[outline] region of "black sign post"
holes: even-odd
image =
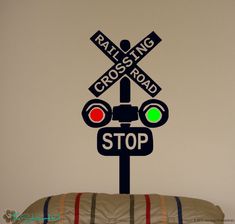
[[[129,194],[130,192],[130,156],[126,153],[124,153],[119,156],[119,192],[125,194],[123,193]],[[130,81],[127,77],[123,77],[120,82],[120,103],[130,103]],[[126,128],[130,127],[130,124],[128,123],[124,123],[120,125],[122,126],[121,127]]]
[[[151,33],[136,45],[130,49],[130,43],[127,39],[120,42],[120,48],[118,47],[99,30],[91,38],[92,42],[107,56],[112,60],[115,64],[96,81],[89,89],[97,98],[99,96],[120,79],[120,105],[111,108],[109,104],[102,100],[98,99],[94,99],[87,102],[83,109],[82,114],[84,120],[88,126],[96,128],[100,128],[97,134],[97,149],[100,154],[106,156],[119,156],[119,192],[122,194],[130,194],[130,156],[145,156],[150,154],[153,150],[153,138],[151,130],[147,127],[155,128],[165,124],[168,119],[168,108],[165,103],[157,99],[151,99],[144,102],[140,108],[131,105],[131,88],[130,79],[136,83],[152,97],[156,96],[161,89],[137,64],[140,60],[150,52],[161,40],[154,32]],[[106,125],[112,120],[120,121],[120,127],[111,127],[101,128]],[[131,122],[140,119],[146,127],[131,127]]]

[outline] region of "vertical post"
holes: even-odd
[[[129,103],[130,101],[130,79],[127,77],[123,77],[120,81],[120,103]]]
[[[122,194],[129,194],[130,192],[130,157],[129,155],[121,154],[119,157],[119,193]]]
[[[119,193],[122,194],[129,194],[130,192],[130,156],[125,153],[122,153],[119,157]],[[125,77],[123,77],[120,82],[120,103],[129,103],[130,101],[130,82],[129,78]],[[130,124],[121,124],[122,127],[129,127]]]

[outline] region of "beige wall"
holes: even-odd
[[[167,124],[153,131],[155,147],[153,152],[150,156],[131,159],[131,193],[143,193],[147,192],[194,197],[205,199],[220,205],[226,213],[226,217],[235,219],[235,204],[234,200],[235,188],[235,137],[235,105],[234,101],[235,89],[234,67],[235,51],[235,0],[226,0],[130,1],[117,1],[19,0],[0,0],[0,174],[1,180],[0,189],[0,213],[9,208],[21,212],[24,208],[37,199],[48,195],[69,192],[92,191],[113,193],[118,192],[118,158],[109,158],[100,156],[96,149],[96,140],[97,130],[87,127],[80,116],[83,104],[94,97],[87,88],[113,64],[89,39],[99,28],[117,44],[124,38],[129,39],[134,44],[153,30],[164,40],[147,56],[138,64],[163,88],[157,97],[167,103],[170,109],[170,118]],[[100,97],[114,105],[118,103],[118,84]],[[150,97],[133,83],[133,102],[138,105]]]

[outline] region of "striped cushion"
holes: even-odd
[[[220,208],[207,201],[183,197],[164,196],[155,194],[145,195],[127,195],[92,193],[67,193],[69,194],[56,195],[40,199],[28,207],[23,213],[18,220],[14,222],[16,224],[27,223],[27,217],[23,215],[29,215],[35,218],[33,222],[31,219],[30,223],[41,223],[46,224],[51,222],[65,224],[120,224],[172,224],[193,223],[200,222],[200,224],[207,223],[223,223],[224,215]],[[54,221],[53,218],[58,217]]]

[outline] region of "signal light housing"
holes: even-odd
[[[169,115],[169,111],[167,105],[161,101],[156,99],[152,99],[144,102],[141,106],[139,110],[139,116],[143,124],[148,127],[155,128],[161,126],[167,122]]]
[[[132,106],[129,104],[123,104],[125,105],[121,105],[114,107],[113,108],[113,120],[118,120],[120,122],[131,122],[137,120],[138,120],[138,107],[134,106]]]
[[[82,111],[82,116],[85,122],[88,126],[96,128],[105,126],[106,125],[111,121],[112,115],[112,110],[109,104],[106,102],[102,100],[98,99],[94,99],[89,101],[85,104],[85,105]]]

